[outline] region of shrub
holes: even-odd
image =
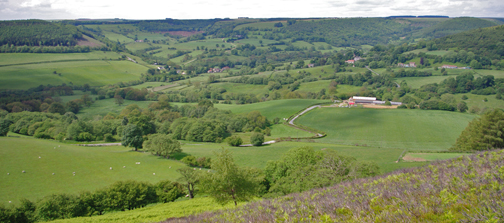
[[[34,137],[36,138],[47,139],[51,139],[52,137],[48,134],[43,132],[39,132],[35,134]]]
[[[76,139],[76,141],[92,141],[96,138],[90,133],[86,132],[81,132],[83,133],[80,133]]]
[[[469,98],[465,95],[464,96],[463,94],[461,99],[463,100],[467,100]]]
[[[261,133],[256,133],[254,132],[251,137],[250,139],[251,143],[255,146],[261,146],[264,141],[264,135]]]
[[[104,135],[104,141],[107,142],[114,142],[115,140],[115,139],[112,134],[108,133]]]
[[[243,141],[240,137],[235,135],[236,136],[232,136],[228,138],[227,137],[227,141],[230,146],[240,146],[243,142]]]
[[[156,194],[159,202],[168,203],[166,202],[171,202],[185,195],[183,185],[177,182],[172,182],[168,180],[163,180],[165,181],[161,181],[155,185]]]

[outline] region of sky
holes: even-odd
[[[291,17],[297,18],[324,17],[382,17],[398,15],[444,15],[452,17],[470,16],[475,17],[504,17],[504,0],[353,0],[258,0],[253,1],[247,0],[214,0],[210,1],[196,0],[145,0],[135,1],[113,0],[0,0],[0,20],[29,19],[69,19],[86,18],[95,19],[112,18],[135,19],[163,19],[167,18],[184,19],[235,18],[239,17],[262,18]]]

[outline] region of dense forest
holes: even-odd
[[[449,36],[434,40],[436,44],[440,49],[454,48],[463,49],[469,51],[471,51],[476,54],[489,57],[493,59],[500,59],[504,54],[504,25],[499,26],[477,29]]]
[[[76,46],[78,39],[82,38],[82,34],[75,26],[60,24],[62,23],[53,23],[41,20],[19,20],[15,21],[0,21],[0,45],[29,46]]]
[[[433,38],[438,38],[470,30],[487,27],[496,26],[497,24],[493,22],[487,20],[476,18],[466,17],[457,18],[449,19],[443,22],[439,23],[427,28],[420,30],[416,36],[420,36],[424,38],[428,37]]]

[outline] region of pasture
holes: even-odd
[[[453,144],[467,124],[477,116],[458,112],[394,109],[386,109],[382,110],[378,109],[352,108],[320,108],[311,111],[297,119],[296,123],[326,132],[326,137],[317,140],[317,142],[348,145],[364,145],[383,148],[393,148],[413,150],[429,150],[436,151],[447,150]]]
[[[103,116],[107,115],[109,112],[117,114],[120,114],[123,109],[127,106],[131,104],[135,104],[142,108],[147,108],[152,101],[142,101],[124,100],[124,104],[118,106],[115,102],[115,99],[109,98],[110,99],[97,100],[89,107],[82,108],[77,115],[80,118],[91,118],[98,115]]]
[[[118,59],[122,56],[115,52],[95,51],[87,53],[0,53],[0,65],[22,64],[37,63],[42,63],[58,61],[81,60],[90,60],[113,59]]]
[[[81,191],[90,191],[107,186],[117,181],[124,180],[130,180],[145,181],[153,183],[163,180],[176,180],[179,176],[175,170],[185,165],[173,160],[167,160],[154,156],[149,153],[135,152],[128,148],[120,146],[98,147],[83,147],[59,142],[52,140],[45,140],[29,138],[22,138],[0,137],[0,186],[2,190],[0,194],[0,204],[7,205],[9,200],[16,203],[22,198],[35,200],[54,193],[77,193]],[[140,165],[134,164],[140,161]],[[27,173],[22,173],[23,169]]]
[[[145,73],[148,68],[128,61],[77,61],[75,62],[62,62],[22,65],[0,67],[0,89],[26,89],[43,85],[59,85],[64,83],[68,84],[79,85],[88,84],[92,86],[100,86],[108,84],[114,84],[120,82],[125,82],[138,79],[141,73]]]
[[[403,158],[404,161],[411,162],[411,161],[416,162],[434,161],[439,160],[443,160],[450,159],[465,155],[468,155],[468,153],[407,153]]]
[[[251,104],[235,105],[237,104],[215,104],[214,107],[224,110],[231,110],[232,112],[237,114],[242,113],[247,113],[255,110],[260,111],[262,115],[266,116],[270,120],[271,120],[277,117],[281,119],[283,118],[287,118],[299,111],[300,111],[311,105],[318,103],[329,103],[330,100],[304,99],[286,99],[284,100],[275,100],[262,102]]]
[[[205,156],[210,157],[214,157],[214,151],[218,151],[223,147],[229,149],[233,154],[235,162],[241,166],[253,167],[262,169],[265,168],[268,161],[280,159],[284,153],[293,148],[295,148],[307,146],[319,151],[333,150],[342,155],[355,157],[359,161],[373,161],[379,166],[382,173],[386,173],[403,168],[424,165],[421,163],[404,163],[402,162],[396,163],[404,149],[392,148],[365,147],[361,146],[341,145],[326,143],[319,143],[309,142],[303,140],[299,142],[293,141],[286,141],[258,147],[231,147],[226,144],[185,142],[186,143],[182,146],[183,154],[178,154],[177,159],[181,158],[186,155],[193,155],[199,157]]]

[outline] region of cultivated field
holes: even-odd
[[[297,120],[297,123],[326,132],[327,136],[316,141],[328,143],[351,145],[365,145],[384,148],[395,148],[413,150],[446,150],[454,144],[456,139],[471,120],[477,116],[465,113],[440,111],[435,111],[396,109],[375,109],[353,108],[321,108],[309,112]]]
[[[146,73],[147,68],[143,66],[127,61],[76,61],[74,62],[60,62],[10,66],[0,67],[0,89],[26,89],[48,84],[55,85],[59,85],[64,83],[68,84],[79,85],[88,84],[92,86],[99,86],[121,82],[136,80],[140,77],[141,73]]]

